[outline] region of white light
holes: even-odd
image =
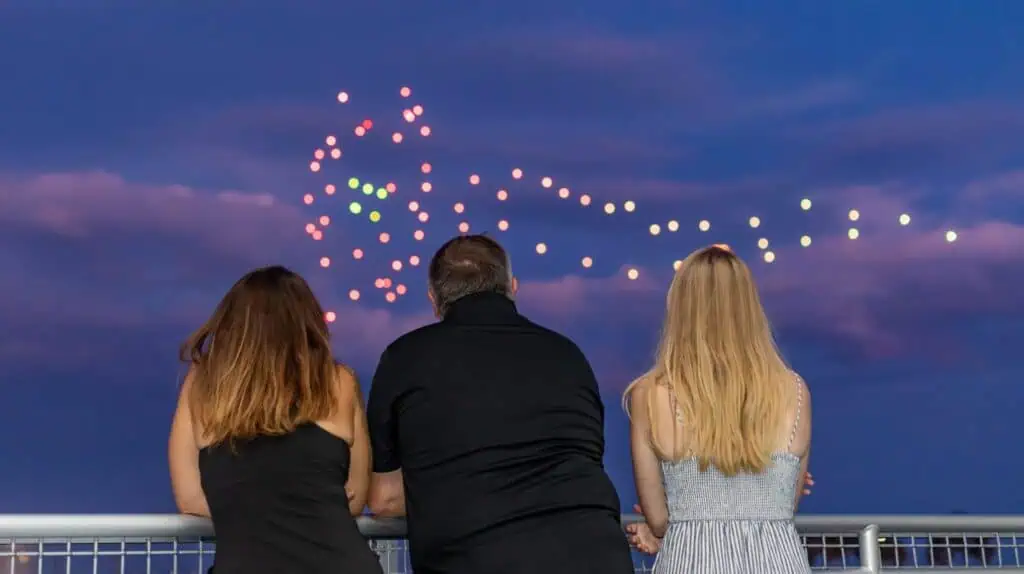
[[[765,262],[767,263],[771,263],[775,261],[775,256],[774,252],[770,251],[766,251],[763,256]]]
[[[701,220],[698,224],[698,229],[703,232],[705,232],[709,230],[711,226],[710,222],[707,220]]]
[[[946,241],[950,243],[954,242],[958,239],[958,235],[956,231],[952,230],[948,230],[945,234]]]
[[[855,209],[851,209],[848,214],[848,217],[850,221],[856,221],[858,220],[860,216],[859,211]]]
[[[750,227],[752,228],[756,228],[760,226],[761,221],[760,220],[757,216],[754,216],[750,217],[748,222]]]
[[[900,215],[898,220],[900,225],[904,226],[909,225],[910,221],[911,223],[911,218],[909,214],[904,213]]]
[[[657,224],[653,224],[649,226],[649,231],[651,235],[655,236],[660,234],[661,230],[660,226]]]
[[[850,228],[848,231],[848,238],[852,240],[856,240],[859,236],[859,230],[856,228]]]
[[[634,268],[630,268],[627,272],[627,276],[629,280],[634,280],[638,279],[639,275],[639,271],[638,270]]]
[[[769,244],[769,240],[766,238],[760,238],[757,243],[759,248],[763,250],[768,248]]]
[[[678,221],[674,220],[670,220],[667,224],[667,229],[671,232],[675,232],[679,230],[680,226]]]
[[[805,235],[800,238],[800,242],[801,246],[806,247],[810,246],[812,242],[812,240],[810,236],[809,235]]]
[[[801,209],[806,210],[810,210],[812,206],[812,203],[810,199],[805,198],[801,200],[800,205]]]

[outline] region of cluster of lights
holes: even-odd
[[[392,131],[390,138],[393,143],[400,144],[405,140],[408,129],[417,130],[420,136],[427,137],[432,133],[430,126],[422,123],[424,108],[419,103],[402,108],[401,118],[407,131]],[[337,135],[327,135],[322,146],[315,148],[309,166],[310,172],[317,173],[322,170],[324,161],[341,159],[344,155]],[[362,194],[367,199],[385,200],[398,191],[394,182],[380,186],[352,177],[347,180],[349,190]],[[574,193],[568,186],[556,185],[554,177],[543,175],[538,179],[541,190],[553,190],[560,201],[575,197],[581,207],[590,207],[595,201],[588,193]],[[384,292],[384,300],[392,304],[408,292],[407,286],[390,276],[380,276],[374,282],[374,287]],[[419,225],[429,223],[430,214],[425,210],[421,200],[411,200],[406,204],[415,221],[413,234],[414,241],[422,241],[427,234]],[[647,231],[652,236],[678,232],[684,227],[676,218],[648,224]],[[637,203],[631,199],[620,203],[608,202],[601,204],[601,211],[609,217],[618,213],[632,214],[637,211]],[[333,221],[326,214],[305,225],[306,232],[316,241],[323,239],[326,229]],[[367,210],[359,199],[353,199],[347,202],[350,215],[366,215],[371,222],[378,223],[383,217],[378,209]],[[771,248],[774,242],[761,235],[755,242],[765,263],[776,262],[776,254]],[[418,192],[429,194],[433,189],[433,184],[428,178],[433,171],[433,164],[423,160],[418,168],[423,177]],[[850,223],[846,235],[851,241],[860,238],[861,232],[856,225],[861,219],[860,210],[850,209],[846,215]],[[414,267],[420,264],[420,256],[412,255],[405,259],[393,259],[390,264],[390,273],[399,273],[408,266]],[[367,135],[374,129],[374,122],[366,117],[351,130],[358,139]],[[711,221],[699,218],[696,222],[697,231],[704,233],[711,231]],[[494,193],[498,202],[506,202],[510,196],[508,188],[499,188]],[[467,209],[465,203],[458,201],[451,205],[454,213],[465,217]],[[635,267],[626,267],[625,278],[635,281],[639,279],[640,271]],[[515,167],[509,172],[514,182],[526,178],[523,168]],[[753,214],[746,221],[751,229],[761,229],[762,219]],[[546,255],[550,251],[547,242],[537,242],[534,249],[537,255]],[[470,186],[481,186],[482,179],[479,173],[470,173],[467,178]],[[457,224],[458,233],[469,233],[472,227],[470,221],[464,219]],[[580,266],[589,270],[596,263],[590,255],[580,258]],[[324,195],[335,196],[340,190],[333,183],[324,186]],[[814,203],[808,197],[799,201],[800,210],[810,211]],[[812,244],[812,236],[805,234],[799,237],[799,246],[806,248]],[[909,225],[912,217],[907,213],[901,213],[896,221],[901,226]],[[362,260],[366,255],[362,248],[354,248],[352,252],[352,260]],[[348,294],[351,301],[359,301],[364,295],[357,289],[351,289]],[[304,205],[313,205],[316,201],[315,194],[307,193],[302,196]],[[334,263],[331,257],[323,255],[320,259],[320,267],[329,268]],[[398,92],[402,99],[409,99],[413,93],[409,87],[401,87]],[[342,104],[350,103],[350,95],[343,91],[337,94],[337,101]],[[498,231],[509,231],[510,223],[506,218],[497,222]],[[377,235],[378,243],[387,244],[391,238],[390,233],[382,232]],[[947,230],[945,240],[952,243],[959,238],[955,230]],[[671,264],[674,270],[681,268],[682,260],[676,260]],[[328,321],[337,318],[333,312],[327,312]]]

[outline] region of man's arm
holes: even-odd
[[[373,454],[373,472],[370,483],[368,504],[371,512],[375,515],[385,517],[399,517],[405,515],[405,500],[404,485],[400,462],[398,456],[396,425],[393,404],[400,386],[399,372],[395,367],[394,360],[389,351],[385,350],[381,357],[372,380],[367,408],[367,418]]]

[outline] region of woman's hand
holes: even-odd
[[[654,535],[646,523],[634,523],[626,526],[629,543],[638,550],[647,554],[655,554],[659,551],[661,544],[661,540]],[[634,505],[634,512],[643,514],[639,504]]]
[[[810,495],[812,492],[812,488],[815,484],[812,474],[810,472],[806,472],[805,474],[803,494],[806,495]]]

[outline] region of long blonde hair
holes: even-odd
[[[625,390],[623,401],[628,413],[631,392],[639,385],[648,385],[646,405],[634,405],[646,409],[651,425],[651,444],[660,459],[677,461],[690,456],[697,457],[702,471],[713,465],[727,477],[742,472],[760,472],[770,464],[771,454],[778,444],[794,386],[793,376],[778,350],[749,268],[728,247],[716,245],[695,251],[686,258],[675,275],[668,292],[665,319],[654,367]],[[666,386],[681,417],[685,440],[667,447],[657,437],[659,413],[672,412],[676,409],[655,408],[656,396],[653,385]]]
[[[273,266],[255,270],[242,277],[224,297],[208,320],[186,340],[181,349],[181,359],[190,364],[192,381],[188,399],[190,411],[204,438],[212,444],[264,435],[278,435],[290,432],[299,424],[328,418],[335,413],[339,393],[324,312],[308,285],[300,276],[283,267]]]

